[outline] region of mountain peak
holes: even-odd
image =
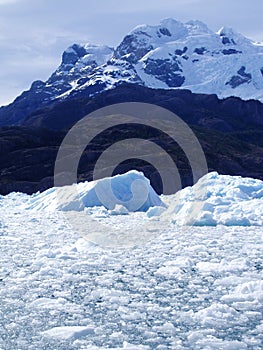
[[[154,38],[159,41],[163,41],[174,40],[184,36],[187,35],[187,29],[183,23],[172,18],[165,18],[157,25],[147,25],[145,24],[137,26],[130,32],[130,35],[145,35],[149,37],[150,38]]]
[[[206,24],[198,20],[193,20],[183,23],[172,18],[165,18],[157,25],[150,26],[145,24],[137,26],[130,32],[130,35],[144,35],[150,38],[155,38],[161,41],[176,40],[180,38],[183,38],[190,35],[213,34]]]
[[[212,34],[213,32],[209,29],[207,25],[201,21],[197,20],[191,20],[187,22],[186,22],[185,26],[186,26],[189,32],[189,34],[193,35],[200,34]]]
[[[240,33],[234,30],[233,28],[223,26],[225,27],[220,28],[218,32],[216,34],[223,38],[222,39],[223,44],[236,44],[246,46],[250,46],[253,41],[249,39]]]
[[[73,65],[77,63],[80,59],[86,59],[83,61],[89,62],[94,61],[98,65],[102,65],[105,61],[105,56],[108,56],[112,54],[113,50],[114,49],[104,45],[96,45],[88,43],[86,44],[74,44],[70,46],[63,52],[62,57],[62,65]]]
[[[221,27],[217,33],[218,34],[221,36],[235,36],[237,33],[233,28],[224,26],[222,27]]]
[[[262,61],[263,49],[262,45],[254,43],[231,28],[223,27],[216,33],[212,32],[202,21],[194,20],[183,23],[172,18],[166,18],[156,25],[139,25],[126,35],[116,49],[101,45],[85,44],[74,44],[65,50],[62,56],[62,63],[46,82],[36,81],[29,91],[24,93],[15,102],[19,107],[11,109],[12,113],[8,111],[8,106],[2,110],[2,115],[6,114],[13,123],[24,118],[35,109],[47,104],[51,101],[56,101],[79,96],[93,96],[103,91],[114,88],[124,83],[131,83],[152,88],[175,89],[181,88],[190,90],[196,93],[215,94],[220,98],[235,96],[245,99],[257,99],[263,102],[263,65]]]
[[[78,60],[79,58],[83,57],[86,53],[86,52],[85,48],[81,45],[77,44],[73,44],[64,51],[62,55],[62,64],[70,64],[74,65]]]

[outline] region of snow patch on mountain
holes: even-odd
[[[183,23],[169,18],[156,25],[139,25],[130,32],[115,49],[105,46],[100,46],[89,44],[82,45],[74,44],[65,51],[62,56],[62,63],[46,82],[31,87],[34,92],[41,95],[44,102],[63,99],[83,94],[90,96],[112,88],[124,82],[144,85],[151,88],[178,89],[188,89],[196,93],[216,94],[220,99],[235,95],[245,100],[256,99],[263,101],[263,43],[256,43],[230,28],[223,27],[216,33],[212,32],[202,21],[190,21]]]
[[[199,21],[190,21],[184,24],[173,19],[166,19],[156,26],[141,25],[137,27],[127,35],[115,51],[113,57],[113,64],[115,59],[127,61],[134,65],[137,74],[143,84],[152,88],[182,88],[201,93],[215,93],[221,98],[232,96],[238,96],[244,99],[256,98],[261,100],[263,96],[263,79],[261,70],[263,54],[263,46],[256,45],[250,40],[230,28],[223,28],[214,34],[205,24]],[[244,69],[250,78],[246,79],[239,72]],[[131,79],[128,74],[124,80],[131,83]],[[236,84],[230,84],[232,78]]]

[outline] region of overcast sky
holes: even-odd
[[[29,88],[32,82],[37,79],[46,80],[60,63],[63,50],[74,42],[83,43],[89,42],[97,44],[106,44],[115,47],[129,31],[136,25],[145,23],[150,24],[158,24],[162,18],[171,17],[184,22],[193,19],[198,19],[206,23],[212,30],[216,31],[223,26],[229,26],[233,28],[256,41],[263,41],[263,27],[262,22],[263,0],[128,0],[0,0],[0,105],[9,103],[24,90]]]

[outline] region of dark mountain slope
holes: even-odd
[[[39,110],[25,119],[23,125],[31,127],[42,127],[56,130],[69,129],[74,123],[87,114],[98,109],[112,104],[126,102],[142,102],[154,104],[164,107],[175,113],[186,122],[191,125],[197,125],[209,129],[217,130],[225,132],[231,132],[244,131],[261,128],[263,131],[263,104],[257,100],[244,101],[239,98],[232,97],[222,100],[218,99],[216,95],[195,94],[187,90],[172,90],[152,89],[132,84],[123,84],[113,89],[102,93],[92,98],[86,97],[76,98],[52,104]]]
[[[92,98],[76,98],[54,104],[40,110],[26,119],[24,126],[16,127],[0,127],[0,174],[1,178],[0,193],[4,194],[14,191],[22,191],[30,193],[45,189],[53,185],[52,179],[56,155],[60,144],[69,127],[86,114],[104,106],[116,103],[131,101],[137,101],[157,104],[173,111],[191,126],[199,140],[205,152],[210,170],[215,170],[223,174],[249,176],[263,179],[263,105],[257,101],[243,101],[238,98],[229,98],[225,100],[220,100],[214,95],[193,94],[189,91],[179,90],[157,90],[130,84],[125,84],[96,96]],[[145,130],[138,128],[134,131],[128,127],[124,129],[110,130],[99,137],[86,149],[79,166],[79,180],[91,179],[93,167],[101,152],[117,140],[132,137],[146,137]],[[147,133],[148,138],[162,145],[174,158],[185,186],[192,183],[191,171],[185,158],[177,145],[169,142],[156,133]],[[116,171],[123,172],[131,168],[137,168],[144,171],[151,180],[153,185],[158,192],[163,191],[157,172],[148,164],[144,164],[138,161],[127,161],[119,166]]]

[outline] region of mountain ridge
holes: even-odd
[[[171,89],[188,89],[195,93],[215,94],[220,98],[235,96],[245,100],[254,99],[263,101],[263,44],[256,43],[233,30],[234,29],[224,27],[215,33],[200,21],[189,21],[184,23],[171,19],[165,19],[158,25],[153,26],[145,25],[138,26],[125,36],[121,42],[115,49],[104,45],[82,44],[74,44],[63,52],[61,64],[46,82],[38,81],[33,82],[30,89],[18,96],[12,104],[0,108],[0,125],[16,125],[23,124],[23,120],[39,108],[50,103],[81,96],[92,96],[125,83],[130,83],[152,88]]]

